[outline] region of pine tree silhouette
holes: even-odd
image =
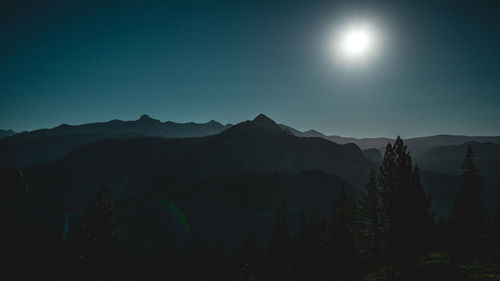
[[[356,243],[358,232],[357,224],[358,220],[358,211],[357,206],[354,200],[347,196],[343,190],[339,197],[334,201],[334,205],[330,219],[328,223],[326,231],[323,235],[321,243],[322,247],[321,257],[325,266],[322,278],[326,278],[335,277],[341,280],[357,280],[358,274],[357,266],[359,257]]]
[[[295,270],[296,276],[298,280],[316,280],[320,277],[318,276],[320,263],[318,257],[318,233],[319,235],[318,226],[314,225],[314,221],[313,218],[309,219],[302,210],[299,217],[299,231],[297,239],[294,242],[294,247],[293,251]]]
[[[370,264],[376,263],[382,255],[383,245],[382,247],[381,232],[381,210],[380,197],[376,172],[372,169],[369,176],[369,180],[367,184],[365,184],[365,189],[360,200],[360,219],[362,231],[361,243],[362,247],[361,251],[364,258]]]
[[[293,280],[294,275],[291,261],[290,240],[288,220],[288,207],[285,201],[283,202],[281,207],[276,214],[274,219],[269,248],[269,255],[270,261],[269,266],[270,276],[271,280],[282,280],[284,281]]]
[[[116,212],[117,207],[114,201],[109,198],[107,190],[102,186],[97,189],[95,199],[91,204],[81,226],[81,233],[75,242],[76,249],[80,260],[79,264],[81,268],[80,276],[84,280],[128,280],[130,271],[130,264],[123,250],[123,234],[120,225],[120,221]]]
[[[382,234],[384,241],[386,257],[391,261],[396,262],[402,262],[411,255],[415,255],[416,251],[422,248],[423,244],[430,235],[432,228],[433,217],[429,212],[431,202],[431,198],[425,192],[420,180],[420,172],[418,167],[413,167],[412,163],[412,159],[408,150],[402,139],[398,136],[394,145],[388,144],[380,172],[379,184],[382,188],[381,194],[383,207],[380,219],[382,223]]]
[[[485,231],[486,217],[487,212],[484,203],[484,188],[479,171],[476,166],[474,160],[474,153],[471,145],[469,144],[465,158],[462,165],[463,173],[462,172],[463,183],[455,201],[453,212],[455,231],[459,239],[478,233]]]

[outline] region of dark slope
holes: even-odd
[[[172,248],[179,247],[178,243],[174,245],[165,245],[165,237],[176,237],[170,241],[181,241],[186,237],[187,231],[185,227],[178,217],[170,215],[165,206],[164,201],[170,202],[176,205],[186,218],[192,235],[190,243],[196,242],[208,245],[218,241],[231,245],[243,241],[251,228],[263,239],[269,233],[275,211],[285,200],[288,204],[291,221],[299,221],[298,217],[301,210],[306,211],[306,215],[310,215],[313,210],[325,217],[331,210],[332,201],[339,195],[342,189],[353,192],[354,188],[347,182],[332,174],[316,171],[307,171],[298,173],[267,173],[263,174],[247,173],[241,173],[230,175],[211,176],[184,186],[176,192],[160,192],[137,197],[131,197],[121,201],[122,211],[131,230],[130,234],[136,241],[140,241],[141,237],[148,236],[148,247],[151,252],[161,255],[164,246]],[[148,227],[134,227],[146,223]],[[291,225],[292,231],[296,230],[297,225]]]
[[[218,134],[232,125],[223,125],[213,120],[206,123],[185,123],[163,122],[153,119],[146,115],[142,115],[140,119],[133,121],[127,121],[113,120],[108,122],[92,123],[73,126],[64,124],[52,129],[43,129],[30,132],[21,133],[5,139],[0,140],[0,164],[15,167],[23,167],[44,164],[59,159],[84,146],[96,141],[113,138],[122,139],[126,139],[149,136],[154,136],[166,138],[185,137],[197,137]]]
[[[218,166],[221,171],[237,171],[241,170],[258,172],[263,171],[280,171],[291,172],[307,170],[320,170],[333,173],[346,179],[358,186],[363,180],[369,168],[374,167],[376,164],[366,158],[358,147],[352,144],[340,145],[318,138],[298,138],[281,129],[275,122],[262,115],[251,121],[243,122],[218,135],[208,138],[205,143],[208,147],[202,150],[209,154],[200,161],[208,160],[213,169]],[[213,163],[212,157],[217,157],[222,161],[218,163]]]
[[[51,236],[37,231],[40,229],[39,220],[39,210],[37,205],[32,202],[33,195],[31,189],[26,183],[23,173],[18,169],[0,166],[0,217],[2,228],[0,243],[1,251],[4,258],[2,261],[2,274],[9,277],[3,279],[22,280],[32,280],[36,274],[36,279],[40,279],[40,276],[48,276],[49,271],[53,269],[54,255],[59,249],[59,236]],[[29,270],[25,267],[29,264]]]
[[[25,180],[24,176],[20,170],[12,168],[0,166],[0,215],[6,231],[13,235],[16,234],[28,232],[33,224],[34,220],[33,211],[34,209],[30,201],[30,192]],[[8,214],[13,213],[17,214],[15,220]]]
[[[369,159],[377,163],[381,163],[383,159],[383,155],[381,154],[380,150],[374,148],[370,148],[370,149],[363,150],[363,154]]]
[[[362,151],[354,145],[339,145],[320,138],[298,138],[290,135],[278,127],[272,120],[259,117],[251,121],[243,122],[217,135],[208,137],[177,139],[145,138],[129,140],[108,140],[92,144],[54,163],[33,170],[47,170],[47,173],[54,173],[54,177],[76,173],[85,171],[85,175],[107,175],[106,170],[113,171],[123,171],[128,169],[138,176],[143,172],[154,172],[160,174],[173,174],[177,177],[183,176],[190,177],[202,177],[206,175],[247,171],[252,172],[266,172],[275,171],[292,172],[315,169],[334,173],[356,184],[361,183],[370,168],[377,165],[364,157]]]
[[[241,123],[217,135],[207,137],[178,139],[144,138],[128,140],[107,140],[91,144],[54,163],[24,170],[28,181],[39,194],[38,200],[48,207],[44,214],[44,225],[53,230],[59,229],[63,223],[64,213],[82,209],[88,204],[95,189],[101,184],[110,187],[113,197],[121,201],[131,201],[158,195],[171,196],[208,177],[225,177],[241,173],[262,174],[278,172],[290,175],[311,170],[319,170],[340,181],[334,174],[351,182],[359,188],[364,181],[370,168],[376,167],[375,163],[364,157],[362,151],[354,145],[339,145],[320,138],[298,138],[290,135],[265,116],[260,116],[253,120]],[[262,183],[269,188],[269,192],[275,194],[257,199],[264,201],[274,198],[290,198],[286,183],[277,184],[272,186]],[[302,192],[316,188],[313,176],[308,185],[304,183]],[[190,202],[190,195],[196,196],[197,191],[183,193],[184,202]],[[236,186],[234,195],[246,192],[246,187]],[[342,185],[351,192],[356,192],[350,183]],[[310,193],[313,198],[323,197],[324,193]],[[220,192],[215,189],[209,192]],[[329,180],[321,186],[326,186]],[[289,192],[295,192],[292,187]]]

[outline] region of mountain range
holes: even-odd
[[[20,168],[49,163],[65,156],[72,152],[96,141],[108,139],[129,139],[143,137],[177,138],[200,137],[218,134],[234,125],[230,124],[225,125],[213,120],[206,123],[178,123],[170,121],[162,122],[143,114],[139,119],[132,121],[113,120],[106,122],[90,123],[79,125],[71,125],[63,124],[51,129],[41,129],[17,134],[11,130],[0,130],[0,165]],[[333,135],[327,135],[314,130],[300,131],[284,124],[279,124],[280,128],[287,133],[299,137],[313,137],[322,138],[338,144],[355,144],[365,152],[365,156],[377,162],[381,160],[387,143],[392,143],[396,140],[389,138],[360,138],[344,137]],[[441,146],[462,144],[471,141],[500,143],[500,136],[471,136],[449,135],[437,135],[432,136],[404,139],[413,156],[417,156],[434,147]]]
[[[406,145],[411,153],[415,156],[426,152],[433,147],[451,145],[457,145],[472,141],[485,142],[500,143],[500,136],[474,136],[452,135],[436,135],[432,136],[410,138],[404,139]],[[394,143],[396,139],[382,137],[378,138],[361,138],[343,137],[335,135],[326,135],[314,130],[309,130],[302,132],[285,125],[279,125],[283,128],[288,130],[297,137],[317,137],[324,138],[339,144],[353,143],[360,147],[362,150],[371,149],[377,149],[383,151],[385,150],[385,146],[389,143]]]
[[[301,210],[316,210],[323,215],[328,214],[333,200],[342,190],[354,196],[359,195],[371,169],[377,169],[381,160],[380,146],[392,139],[363,139],[363,147],[353,143],[336,143],[326,136],[316,131],[301,132],[285,125],[280,125],[262,114],[253,119],[233,125],[223,125],[214,121],[202,124],[161,122],[145,115],[135,121],[114,121],[73,126],[62,125],[55,128],[22,133],[0,140],[0,163],[13,168],[1,168],[4,183],[14,182],[19,183],[4,189],[31,211],[11,210],[12,222],[29,221],[32,228],[44,232],[57,233],[62,231],[68,222],[70,231],[75,230],[94,192],[100,184],[108,187],[113,198],[118,201],[123,220],[138,247],[145,251],[160,251],[161,238],[172,234],[181,240],[185,239],[185,231],[179,229],[179,222],[166,214],[164,200],[176,205],[184,214],[199,243],[216,240],[240,241],[250,226],[265,235],[275,210],[283,201],[288,201],[292,216],[298,216]],[[500,144],[492,142],[466,142],[472,139],[496,141],[498,137],[435,136],[405,140],[409,147],[421,151],[429,149],[416,155],[413,161],[422,168],[422,181],[427,192],[432,193],[434,212],[447,216],[460,186],[461,163],[468,145],[472,145],[477,154],[477,163],[483,174],[487,191],[487,202],[490,209],[500,200],[498,171],[500,162]],[[342,138],[341,142],[349,140],[362,141],[359,139]],[[378,147],[369,147],[368,140]]]
[[[253,120],[240,123],[216,135],[192,138],[171,138],[145,137],[130,139],[110,139],[95,142],[75,151],[60,159],[48,164],[22,169],[30,189],[31,202],[36,202],[39,226],[42,231],[58,232],[63,228],[66,213],[82,213],[99,184],[109,187],[113,197],[120,202],[125,224],[129,225],[133,233],[163,233],[169,230],[164,225],[163,212],[155,213],[147,206],[156,206],[159,198],[165,198],[181,207],[202,241],[212,237],[231,237],[237,242],[253,222],[260,218],[259,227],[270,224],[275,207],[286,201],[295,209],[311,210],[316,208],[326,214],[333,199],[342,190],[351,194],[358,193],[370,169],[378,167],[376,163],[366,158],[361,150],[353,144],[340,145],[321,138],[300,138],[292,135],[280,128],[274,121],[263,115],[259,115]],[[233,222],[230,230],[224,227],[229,221]],[[149,217],[148,224],[144,224],[144,219]],[[206,230],[207,221],[212,227]],[[147,241],[156,241],[149,236]],[[79,222],[77,217],[72,222]]]
[[[43,129],[16,134],[0,140],[0,165],[4,165],[14,167],[24,167],[48,163],[61,158],[76,150],[96,141],[107,139],[127,139],[150,136],[166,138],[193,137],[197,137],[217,134],[230,127],[231,124],[224,125],[213,120],[206,123],[197,123],[191,122],[187,123],[163,122],[152,118],[147,115],[142,115],[139,119],[132,121],[113,120],[108,122],[91,123],[80,125],[71,125],[63,124],[51,129]]]

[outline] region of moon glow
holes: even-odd
[[[342,39],[342,47],[343,51],[347,56],[352,57],[359,57],[365,55],[370,49],[373,40],[372,35],[368,30],[361,28],[357,29],[351,30],[346,33]]]
[[[356,24],[354,25],[347,26],[337,31],[331,39],[329,48],[336,61],[342,61],[343,63],[354,64],[365,62],[375,53],[378,46],[379,37],[373,25],[365,24]]]

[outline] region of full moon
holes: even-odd
[[[349,30],[344,36],[342,40],[342,46],[343,52],[347,55],[351,57],[357,57],[365,55],[369,50],[371,46],[372,42],[372,36],[368,30],[364,28],[358,28],[360,29]]]
[[[336,61],[340,61],[351,64],[365,62],[375,53],[378,43],[378,35],[374,26],[365,23],[363,24],[356,24],[344,27],[338,30],[331,39],[329,48]]]

